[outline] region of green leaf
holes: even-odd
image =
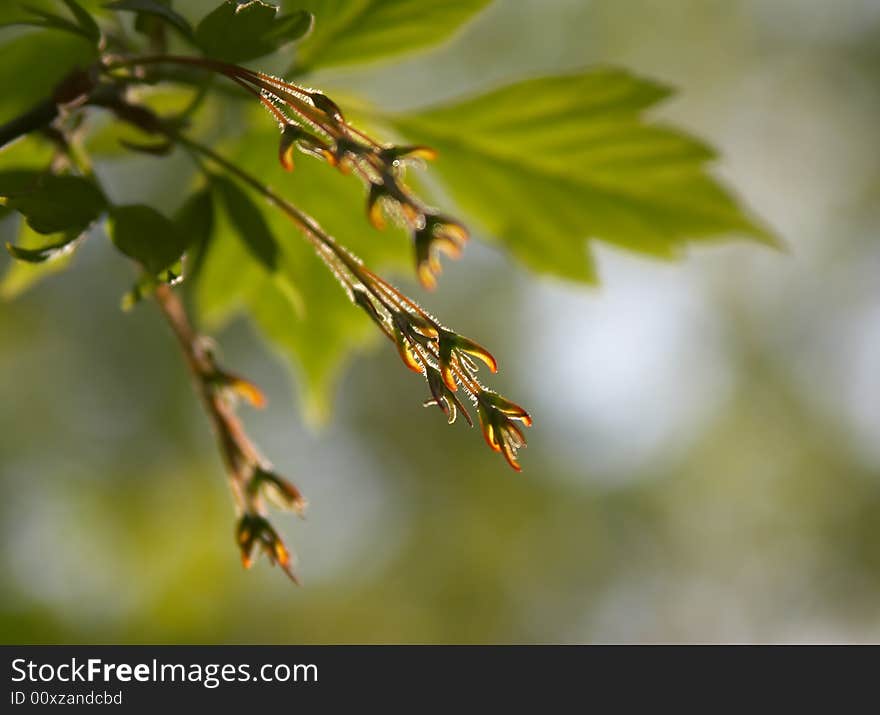
[[[59,30],[83,37],[95,46],[99,44],[101,33],[100,29],[91,15],[87,12],[74,0],[62,0],[74,17],[75,22],[49,11],[23,3],[20,7],[27,13],[27,17],[0,23],[0,27],[13,26],[28,26],[54,30]]]
[[[0,299],[9,300],[19,296],[31,287],[49,276],[62,271],[69,267],[76,243],[69,243],[67,250],[54,253],[52,257],[41,263],[32,263],[21,261],[13,261],[0,280]],[[38,250],[50,243],[57,242],[57,239],[36,233],[28,226],[25,221],[21,219],[15,246],[17,250]]]
[[[280,252],[278,273],[286,279],[287,284],[272,279],[249,258],[245,247],[220,224],[216,232],[197,281],[197,306],[201,319],[215,329],[237,314],[246,314],[281,357],[294,369],[306,418],[312,423],[323,422],[329,415],[331,400],[340,372],[355,352],[380,339],[374,324],[352,303],[297,227],[279,211],[268,206],[264,215],[279,243]],[[404,231],[393,227],[379,234],[365,220],[363,186],[320,161],[306,157],[297,161],[294,173],[284,172],[277,163],[278,131],[259,116],[246,135],[236,138],[234,148],[227,153],[237,164],[256,175],[319,221],[323,227],[366,261],[375,270],[410,267],[410,243]],[[286,286],[294,287],[299,297],[299,305],[292,304]]]
[[[531,269],[581,281],[595,280],[593,263],[585,246],[586,239],[600,239],[640,252],[665,257],[679,257],[686,241],[724,234],[737,234],[772,243],[773,237],[753,222],[726,189],[704,169],[715,156],[710,148],[679,131],[644,119],[644,111],[669,95],[668,88],[620,70],[600,69],[578,75],[551,77],[517,83],[471,99],[390,119],[397,130],[412,140],[431,145],[440,152],[435,168],[460,207]]]
[[[82,28],[86,36],[91,40],[97,44],[100,40],[101,36],[101,31],[97,23],[90,13],[83,8],[76,0],[62,0],[68,9],[75,18],[79,27]]]
[[[192,276],[198,273],[206,250],[214,229],[214,211],[213,200],[210,187],[206,187],[190,196],[173,218],[179,232],[185,237],[189,247],[188,260],[188,275]]]
[[[8,169],[0,172],[0,197],[7,198],[24,194],[34,189],[41,178],[46,173],[37,169],[27,168],[16,168],[14,169]]]
[[[33,264],[42,263],[63,254],[72,248],[71,244],[79,238],[79,234],[73,233],[69,233],[63,235],[59,240],[37,247],[31,248],[10,243],[6,243],[6,248],[11,255],[18,260]]]
[[[261,212],[246,193],[237,184],[222,176],[217,176],[211,180],[223,203],[228,216],[242,241],[250,253],[255,258],[272,274],[278,267],[279,247]]]
[[[0,196],[6,196],[7,205],[25,216],[30,227],[39,233],[47,234],[59,232],[80,233],[101,214],[106,205],[105,198],[93,181],[83,177],[67,175],[35,174],[35,172],[13,170],[0,174]]]
[[[187,247],[187,237],[181,234],[176,224],[152,207],[140,204],[113,207],[110,211],[111,225],[110,235],[113,242],[122,253],[140,262],[151,274],[156,275],[168,268],[179,259]]]
[[[294,3],[315,15],[315,30],[297,49],[297,69],[302,70],[375,61],[435,46],[446,40],[477,13],[488,5],[491,0],[445,0],[441,2],[427,2],[421,0],[298,0]]]
[[[103,6],[108,9],[130,11],[137,13],[139,17],[145,15],[162,19],[178,30],[186,37],[190,39],[194,37],[193,29],[186,19],[171,8],[170,3],[159,0],[117,0]]]
[[[233,0],[226,1],[200,21],[195,32],[196,40],[206,55],[232,62],[240,62],[256,58],[274,52],[282,45],[299,39],[311,29],[312,17],[310,13],[300,10],[287,15],[278,16],[278,7],[255,0],[239,5]]]

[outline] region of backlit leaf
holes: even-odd
[[[408,138],[437,148],[440,158],[432,165],[462,209],[531,269],[586,282],[596,278],[586,239],[599,239],[640,252],[665,257],[679,256],[687,241],[732,233],[771,243],[773,237],[749,218],[729,192],[706,171],[706,164],[715,157],[712,149],[681,132],[644,118],[644,111],[669,95],[668,88],[619,70],[601,69],[578,75],[552,77],[521,82],[470,99],[393,118],[393,125]]]
[[[169,219],[150,206],[136,204],[114,207],[110,210],[111,226],[110,236],[113,242],[121,252],[141,263],[147,271],[155,275],[172,265],[180,258],[187,246],[187,237],[181,234],[176,225]]]
[[[74,254],[72,250],[57,252],[49,259],[40,263],[30,263],[22,261],[12,261],[0,280],[0,299],[10,300],[18,296],[45,278],[62,271],[68,267]],[[59,240],[54,236],[47,236],[36,233],[21,218],[15,245],[19,249],[29,249],[36,250]],[[68,244],[69,248],[73,248],[77,244]]]
[[[77,176],[42,174],[26,182],[22,181],[22,174],[11,171],[0,174],[0,196],[6,196],[7,206],[18,211],[27,218],[28,224],[39,233],[47,234],[60,232],[81,233],[105,208],[106,200],[96,185],[89,179]]]
[[[445,0],[441,2],[426,2],[422,0],[294,0],[289,4],[309,10],[315,17],[314,31],[297,49],[297,68],[302,70],[319,67],[365,63],[431,47],[446,40],[477,13],[489,4],[490,0]]]
[[[198,272],[203,256],[213,232],[215,222],[213,200],[210,188],[206,187],[190,196],[173,218],[178,230],[185,239],[189,248],[187,274],[192,275]]]
[[[21,261],[34,264],[43,263],[51,259],[63,254],[70,248],[72,243],[78,238],[78,234],[64,234],[58,240],[35,247],[27,247],[18,245],[11,243],[7,243],[7,250],[13,257]]]
[[[270,273],[278,268],[279,252],[278,243],[268,226],[261,211],[238,185],[223,176],[217,176],[212,179],[213,186],[222,200],[229,219],[253,258],[259,261]]]

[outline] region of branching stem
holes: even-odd
[[[230,403],[215,387],[213,381],[216,374],[216,366],[210,352],[205,349],[205,341],[193,328],[183,303],[177,294],[168,285],[159,285],[154,294],[156,302],[178,341],[191,375],[193,383],[212,424],[238,507],[242,512],[253,511],[246,485],[250,477],[248,470],[252,464],[261,460],[258,450],[250,440]]]

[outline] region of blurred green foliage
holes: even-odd
[[[427,142],[441,151],[438,174],[461,209],[482,221],[490,233],[531,269],[589,282],[595,278],[592,260],[583,247],[586,237],[602,238],[643,253],[676,256],[687,239],[736,233],[770,240],[766,231],[755,226],[718,182],[704,172],[712,151],[678,131],[646,123],[643,112],[671,92],[667,88],[621,71],[597,70],[523,82],[429,111],[388,115],[356,98],[351,99],[366,127],[383,136],[396,129],[414,143]],[[264,334],[289,357],[306,386],[305,415],[313,422],[324,420],[340,366],[350,352],[364,343],[365,319],[323,273],[307,245],[287,247],[282,261],[277,237],[292,233],[287,226],[268,227],[260,209],[231,180],[211,180],[221,198],[229,225],[250,251],[244,253],[227,238],[204,241],[206,267],[199,305],[205,318],[216,324],[239,308],[252,315]],[[306,9],[315,13],[315,30],[295,49],[298,74],[320,66],[376,59],[379,47],[396,52],[423,49],[445,38],[487,4],[482,0],[429,4],[397,1],[312,3]],[[240,5],[226,0],[193,25],[168,4],[116,3],[114,20],[156,18],[183,32],[166,39],[196,45],[209,57],[235,61],[253,60],[282,48],[282,54],[311,27],[313,17],[304,10],[278,14],[275,7],[258,2]],[[204,138],[223,143],[238,163],[261,179],[281,181],[273,146],[278,141],[272,121],[253,110],[242,114],[238,95],[215,95],[205,84],[185,115],[223,115],[216,127],[200,123]],[[298,204],[321,220],[336,238],[379,269],[400,262],[400,243],[370,236],[352,190],[337,185],[316,190],[289,187]],[[136,242],[115,240],[118,248],[154,273],[177,260],[187,241],[166,239],[153,257],[149,238],[161,216],[153,210],[151,225]],[[116,122],[98,129],[86,143],[97,156],[123,148],[147,150],[151,145],[131,137],[137,130],[116,130]],[[298,162],[309,186],[327,180],[317,174],[327,169],[307,160]],[[150,106],[158,108],[180,78],[172,75]],[[365,232],[368,245],[387,242],[387,249],[361,251]],[[71,33],[75,39],[94,42],[93,33]],[[345,207],[354,219],[336,222]],[[83,230],[80,225],[68,227],[72,236]],[[264,268],[248,267],[248,256]]]
[[[436,167],[458,202],[471,215],[482,218],[488,231],[531,269],[589,283],[596,279],[593,263],[583,246],[585,237],[604,239],[639,252],[668,257],[680,256],[685,240],[734,232],[771,241],[769,234],[748,219],[733,199],[703,168],[715,153],[703,144],[675,130],[645,122],[642,113],[671,94],[668,88],[619,70],[595,70],[586,73],[520,82],[472,99],[397,118],[393,124],[412,140],[425,141],[441,153]]]

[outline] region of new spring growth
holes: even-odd
[[[245,568],[250,568],[254,561],[255,551],[263,552],[272,565],[278,565],[293,582],[299,584],[298,578],[294,570],[293,560],[291,554],[275,530],[264,516],[252,513],[245,513],[239,519],[236,530],[236,535],[241,554],[242,563]]]
[[[367,187],[367,214],[371,224],[380,231],[386,227],[386,217],[391,217],[409,229],[413,238],[416,273],[423,286],[432,290],[436,285],[436,277],[442,269],[439,257],[441,253],[458,259],[468,238],[467,230],[458,223],[438,214],[418,200],[403,181],[405,167],[410,164],[436,158],[436,152],[430,147],[383,145],[356,129],[345,120],[339,107],[323,94],[302,88],[262,75],[256,84],[260,89],[261,99],[269,101],[270,110],[281,125],[279,152],[280,163],[288,171],[293,169],[292,151],[297,147],[306,154],[320,158],[344,173],[358,175]],[[318,132],[320,136],[308,131],[306,127]]]
[[[248,484],[248,489],[252,498],[261,495],[266,497],[279,508],[292,510],[300,516],[304,516],[308,502],[296,486],[267,467],[257,465]]]
[[[474,424],[465,404],[468,400],[476,408],[485,440],[492,450],[500,452],[513,469],[520,470],[516,452],[527,444],[519,425],[531,426],[531,418],[524,409],[483,386],[477,376],[480,362],[493,374],[499,368],[495,359],[482,345],[443,326],[416,303],[367,268],[363,263],[324,231],[311,217],[211,150],[176,135],[178,140],[206,155],[266,197],[303,231],[319,255],[352,299],[395,345],[404,366],[424,377],[430,395],[423,405],[438,407],[452,424],[461,413],[470,425]],[[259,99],[280,125],[278,158],[284,169],[292,170],[294,148],[320,158],[344,172],[359,175],[367,186],[367,215],[375,227],[382,228],[389,216],[409,227],[413,240],[417,275],[424,286],[433,288],[441,268],[439,254],[458,257],[469,235],[462,225],[422,205],[402,180],[406,164],[434,158],[434,151],[424,146],[383,145],[349,124],[338,106],[323,94],[259,72],[209,59],[165,56],[122,62],[117,65],[157,62],[193,64],[225,75]]]
[[[510,466],[518,471],[517,451],[527,444],[517,422],[530,427],[532,419],[523,408],[483,386],[476,377],[481,363],[493,373],[498,370],[497,361],[488,350],[474,341],[443,326],[413,301],[370,271],[363,269],[357,273],[362,283],[351,290],[354,303],[361,307],[395,345],[404,365],[425,378],[430,394],[424,405],[439,407],[451,425],[461,413],[472,427],[473,422],[464,402],[469,401],[476,407],[486,443],[495,451],[502,453]]]
[[[266,555],[271,564],[280,566],[292,581],[299,584],[299,580],[294,569],[293,557],[283,540],[266,517],[262,499],[267,499],[280,508],[291,510],[303,517],[307,502],[301,492],[289,481],[277,474],[267,464],[256,464],[252,468],[250,475],[245,484],[244,511],[238,522],[236,534],[244,567],[249,568],[253,563],[255,555],[262,553]]]
[[[296,147],[310,156],[318,157],[343,172],[357,175],[367,188],[366,210],[370,221],[377,229],[384,228],[388,217],[410,230],[414,246],[416,273],[423,286],[433,290],[441,266],[439,257],[442,252],[451,257],[458,257],[469,235],[461,224],[440,215],[417,198],[404,181],[406,166],[434,159],[437,153],[429,147],[417,145],[398,146],[380,143],[348,122],[335,102],[322,93],[257,71],[212,59],[166,55],[129,60],[114,60],[109,63],[110,67],[131,64],[172,63],[192,65],[224,75],[257,98],[277,122],[281,132],[278,155],[281,164],[287,171],[294,168],[293,152]]]

